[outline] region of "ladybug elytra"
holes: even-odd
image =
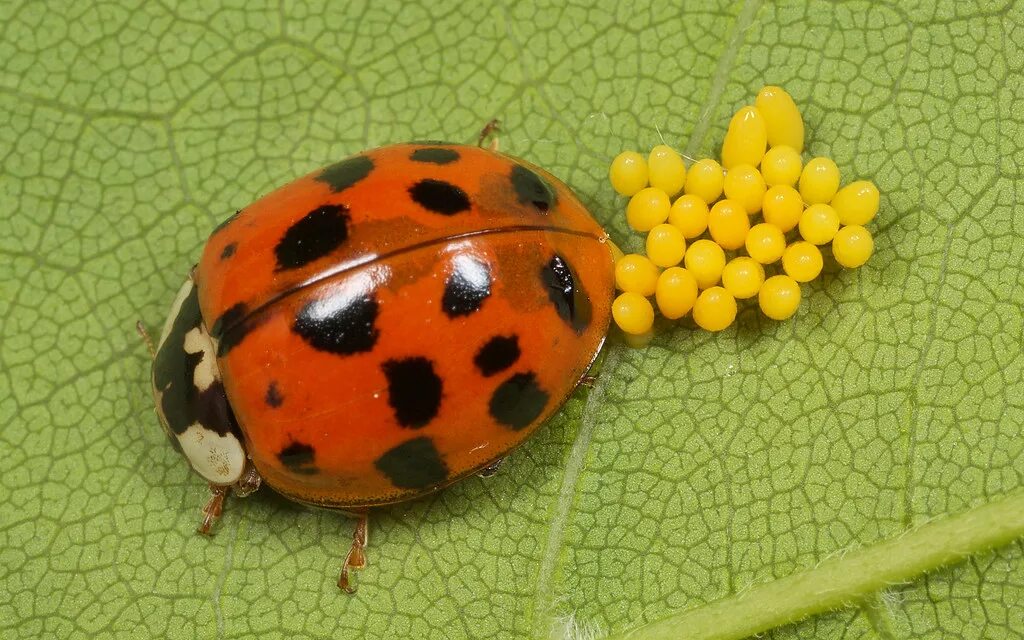
[[[490,471],[568,399],[598,354],[608,329],[613,288],[612,256],[607,236],[565,184],[530,163],[475,146],[430,143],[391,145],[356,155],[280,188],[235,214],[211,233],[199,262],[176,296],[155,352],[152,381],[159,419],[172,442],[213,491],[199,531],[208,534],[230,490],[243,497],[265,484],[292,501],[353,512],[361,517],[338,585],[349,591],[347,571],[365,565],[366,508],[420,497],[472,474]]]

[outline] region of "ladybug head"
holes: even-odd
[[[153,393],[160,422],[175,448],[187,459],[194,470],[211,484],[222,486],[234,486],[236,495],[247,495],[259,487],[260,476],[248,460],[243,438],[225,392],[216,358],[216,346],[201,317],[196,286],[190,276],[180,289],[172,305],[158,344],[152,370]]]

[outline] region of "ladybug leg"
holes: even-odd
[[[213,525],[222,513],[224,501],[231,487],[217,485],[211,484],[209,485],[212,495],[202,510],[204,516],[197,532],[203,535],[211,535],[211,530]]]
[[[496,474],[504,461],[504,458],[499,458],[477,472],[477,476],[483,478],[487,478]]]
[[[367,564],[365,551],[368,541],[368,516],[367,512],[358,513],[358,520],[353,535],[353,541],[344,561],[338,581],[338,587],[347,593],[351,594],[355,593],[356,588],[350,584],[349,575],[349,569],[363,569]]]
[[[588,388],[593,388],[596,383],[598,378],[594,375],[586,374],[580,380],[579,384]]]
[[[141,320],[138,320],[136,324],[136,330],[144,342],[150,354],[152,359],[155,359],[156,354],[153,342]]]
[[[484,149],[484,141],[490,136],[500,130],[499,121],[498,119],[491,119],[480,132],[478,140],[478,146]],[[498,137],[494,135],[487,147],[485,147],[492,151],[498,151],[499,143]]]

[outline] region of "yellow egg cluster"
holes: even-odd
[[[830,244],[835,261],[846,269],[862,266],[873,252],[873,238],[864,225],[874,218],[879,208],[879,191],[871,181],[858,180],[841,187],[840,169],[829,157],[815,157],[803,163],[804,123],[792,96],[779,87],[765,86],[751,105],[741,107],[731,119],[721,150],[721,162],[708,158],[697,160],[687,167],[683,157],[666,144],[654,146],[647,158],[634,151],[625,151],[612,160],[609,175],[614,190],[630,199],[626,208],[627,224],[646,235],[646,254],[621,255],[615,266],[616,287],[623,292],[613,302],[614,322],[629,335],[645,335],[652,329],[655,313],[652,296],[662,316],[674,320],[692,313],[695,324],[708,331],[722,331],[733,323],[737,313],[737,300],[756,299],[763,314],[778,321],[793,317],[801,301],[800,283],[810,282],[822,272],[824,261],[820,247]]]

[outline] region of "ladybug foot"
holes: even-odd
[[[585,387],[590,388],[594,387],[598,379],[596,375],[585,374],[580,380],[579,384]]]
[[[481,478],[488,478],[496,474],[504,461],[504,458],[500,458],[477,472],[477,476]]]
[[[498,151],[499,145],[499,140],[496,134],[500,129],[499,123],[499,119],[491,119],[480,132],[478,140],[478,146],[482,148],[486,148],[492,151]],[[489,137],[491,137],[490,142],[485,146],[484,142]]]
[[[367,564],[365,549],[368,539],[368,518],[366,513],[361,513],[354,531],[352,544],[345,558],[337,584],[339,588],[349,594],[356,593],[356,588],[350,584],[349,569],[364,569]]]
[[[212,535],[211,530],[213,525],[220,517],[222,513],[224,501],[229,491],[229,487],[212,485],[211,483],[210,488],[212,493],[211,497],[202,510],[204,517],[196,532],[205,535]]]

